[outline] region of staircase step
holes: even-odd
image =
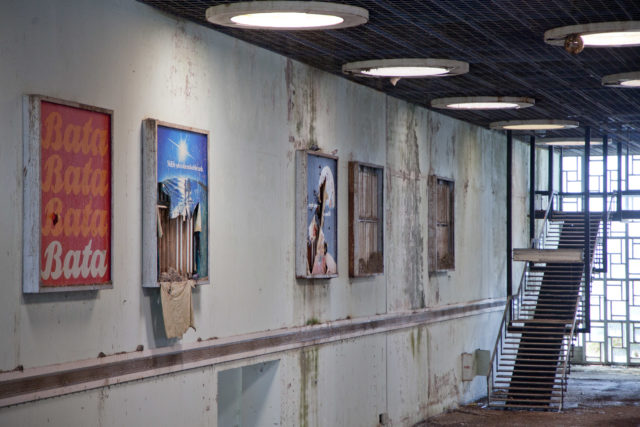
[[[517,409],[555,409],[550,405],[546,408],[542,406],[528,405],[503,404],[489,403],[488,407],[496,408]]]
[[[553,390],[561,390],[562,386],[562,382],[558,379],[554,379],[554,381],[535,381],[535,379],[530,379],[526,381],[513,380],[509,379],[502,380],[496,380],[493,384],[502,384],[494,387],[501,389],[511,387],[530,387],[528,386],[542,387],[540,386],[549,387]]]

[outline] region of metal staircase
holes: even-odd
[[[539,237],[532,242],[532,249],[523,255],[526,264],[517,293],[509,298],[492,355],[487,380],[488,406],[506,408],[562,409],[569,371],[569,362],[572,345],[576,332],[585,328],[586,312],[587,308],[584,257],[586,245],[585,230],[587,223],[583,212],[556,212],[549,210],[541,213],[544,223]],[[591,213],[589,221],[589,245],[592,271],[598,255],[600,228],[606,225],[602,214]],[[573,254],[576,259],[565,261],[567,254]]]

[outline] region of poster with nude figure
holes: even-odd
[[[298,203],[298,212],[297,252],[298,256],[297,265],[297,276],[303,278],[330,278],[338,276],[337,259],[337,157],[316,152],[304,151],[299,151],[297,160],[298,176],[297,194],[302,203]]]

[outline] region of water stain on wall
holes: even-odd
[[[318,365],[318,348],[303,349],[300,353],[300,397],[299,420],[299,426],[302,427],[314,426],[318,425],[318,414],[317,410],[318,396],[318,391],[317,386],[319,374]]]
[[[458,401],[459,392],[458,381],[454,368],[440,375],[436,374],[435,373],[429,382],[429,404],[432,405],[442,404],[446,406],[449,402],[454,403]]]
[[[173,46],[173,52],[168,80],[169,92],[175,97],[179,96],[188,99],[192,97],[197,100],[198,96],[199,88],[197,83],[198,81],[195,70],[199,67],[193,63],[201,56],[203,44],[202,38],[198,34],[187,33],[185,23],[180,21],[176,26],[172,36]]]
[[[409,178],[405,179],[404,188],[406,196],[403,201],[403,205],[400,211],[405,215],[402,233],[405,238],[407,256],[404,271],[405,292],[410,300],[411,309],[424,308],[425,302],[423,288],[423,240],[420,209],[422,198],[420,188],[421,168],[420,170],[416,112],[414,106],[408,106],[404,126],[404,134],[402,138],[403,147],[401,161],[401,169],[407,173]]]
[[[317,112],[317,92],[318,72],[312,69],[295,64],[291,59],[287,59],[285,67],[285,79],[287,94],[287,118],[289,125],[289,140],[293,145],[295,149],[307,149],[318,145],[316,130]]]

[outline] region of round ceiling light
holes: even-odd
[[[359,61],[345,64],[342,68],[343,73],[368,77],[399,78],[413,78],[436,77],[456,75],[467,73],[469,68],[468,63],[454,60],[426,58],[403,58],[399,59],[390,59]]]
[[[588,24],[574,25],[556,28],[546,31],[544,35],[544,41],[548,44],[559,46],[563,46],[568,37],[578,35],[581,37],[584,47],[611,47],[634,46],[640,46],[640,21],[617,21],[615,22],[608,22]]]
[[[633,72],[616,74],[604,76],[601,83],[605,86],[614,87],[640,87],[640,71]]]
[[[536,140],[536,144],[540,145],[551,146],[571,147],[584,146],[585,144],[585,139],[582,137],[578,137],[574,138],[550,138],[540,139]],[[593,139],[590,141],[590,145],[602,145],[602,139]],[[609,139],[608,143],[611,143],[611,139]]]
[[[264,0],[232,3],[209,7],[206,11],[206,18],[210,23],[231,27],[249,29],[290,30],[308,30],[345,28],[363,24],[368,21],[369,15],[367,10],[359,7],[328,2],[308,1],[268,1]]]
[[[557,120],[551,119],[553,120],[515,120],[494,122],[490,124],[490,129],[507,130],[552,130],[569,129],[578,127],[579,123],[575,121]]]
[[[482,96],[473,96],[471,97],[452,97],[435,99],[431,101],[432,108],[451,109],[480,110],[509,109],[515,109],[531,107],[535,104],[535,99],[524,97],[512,97]]]

